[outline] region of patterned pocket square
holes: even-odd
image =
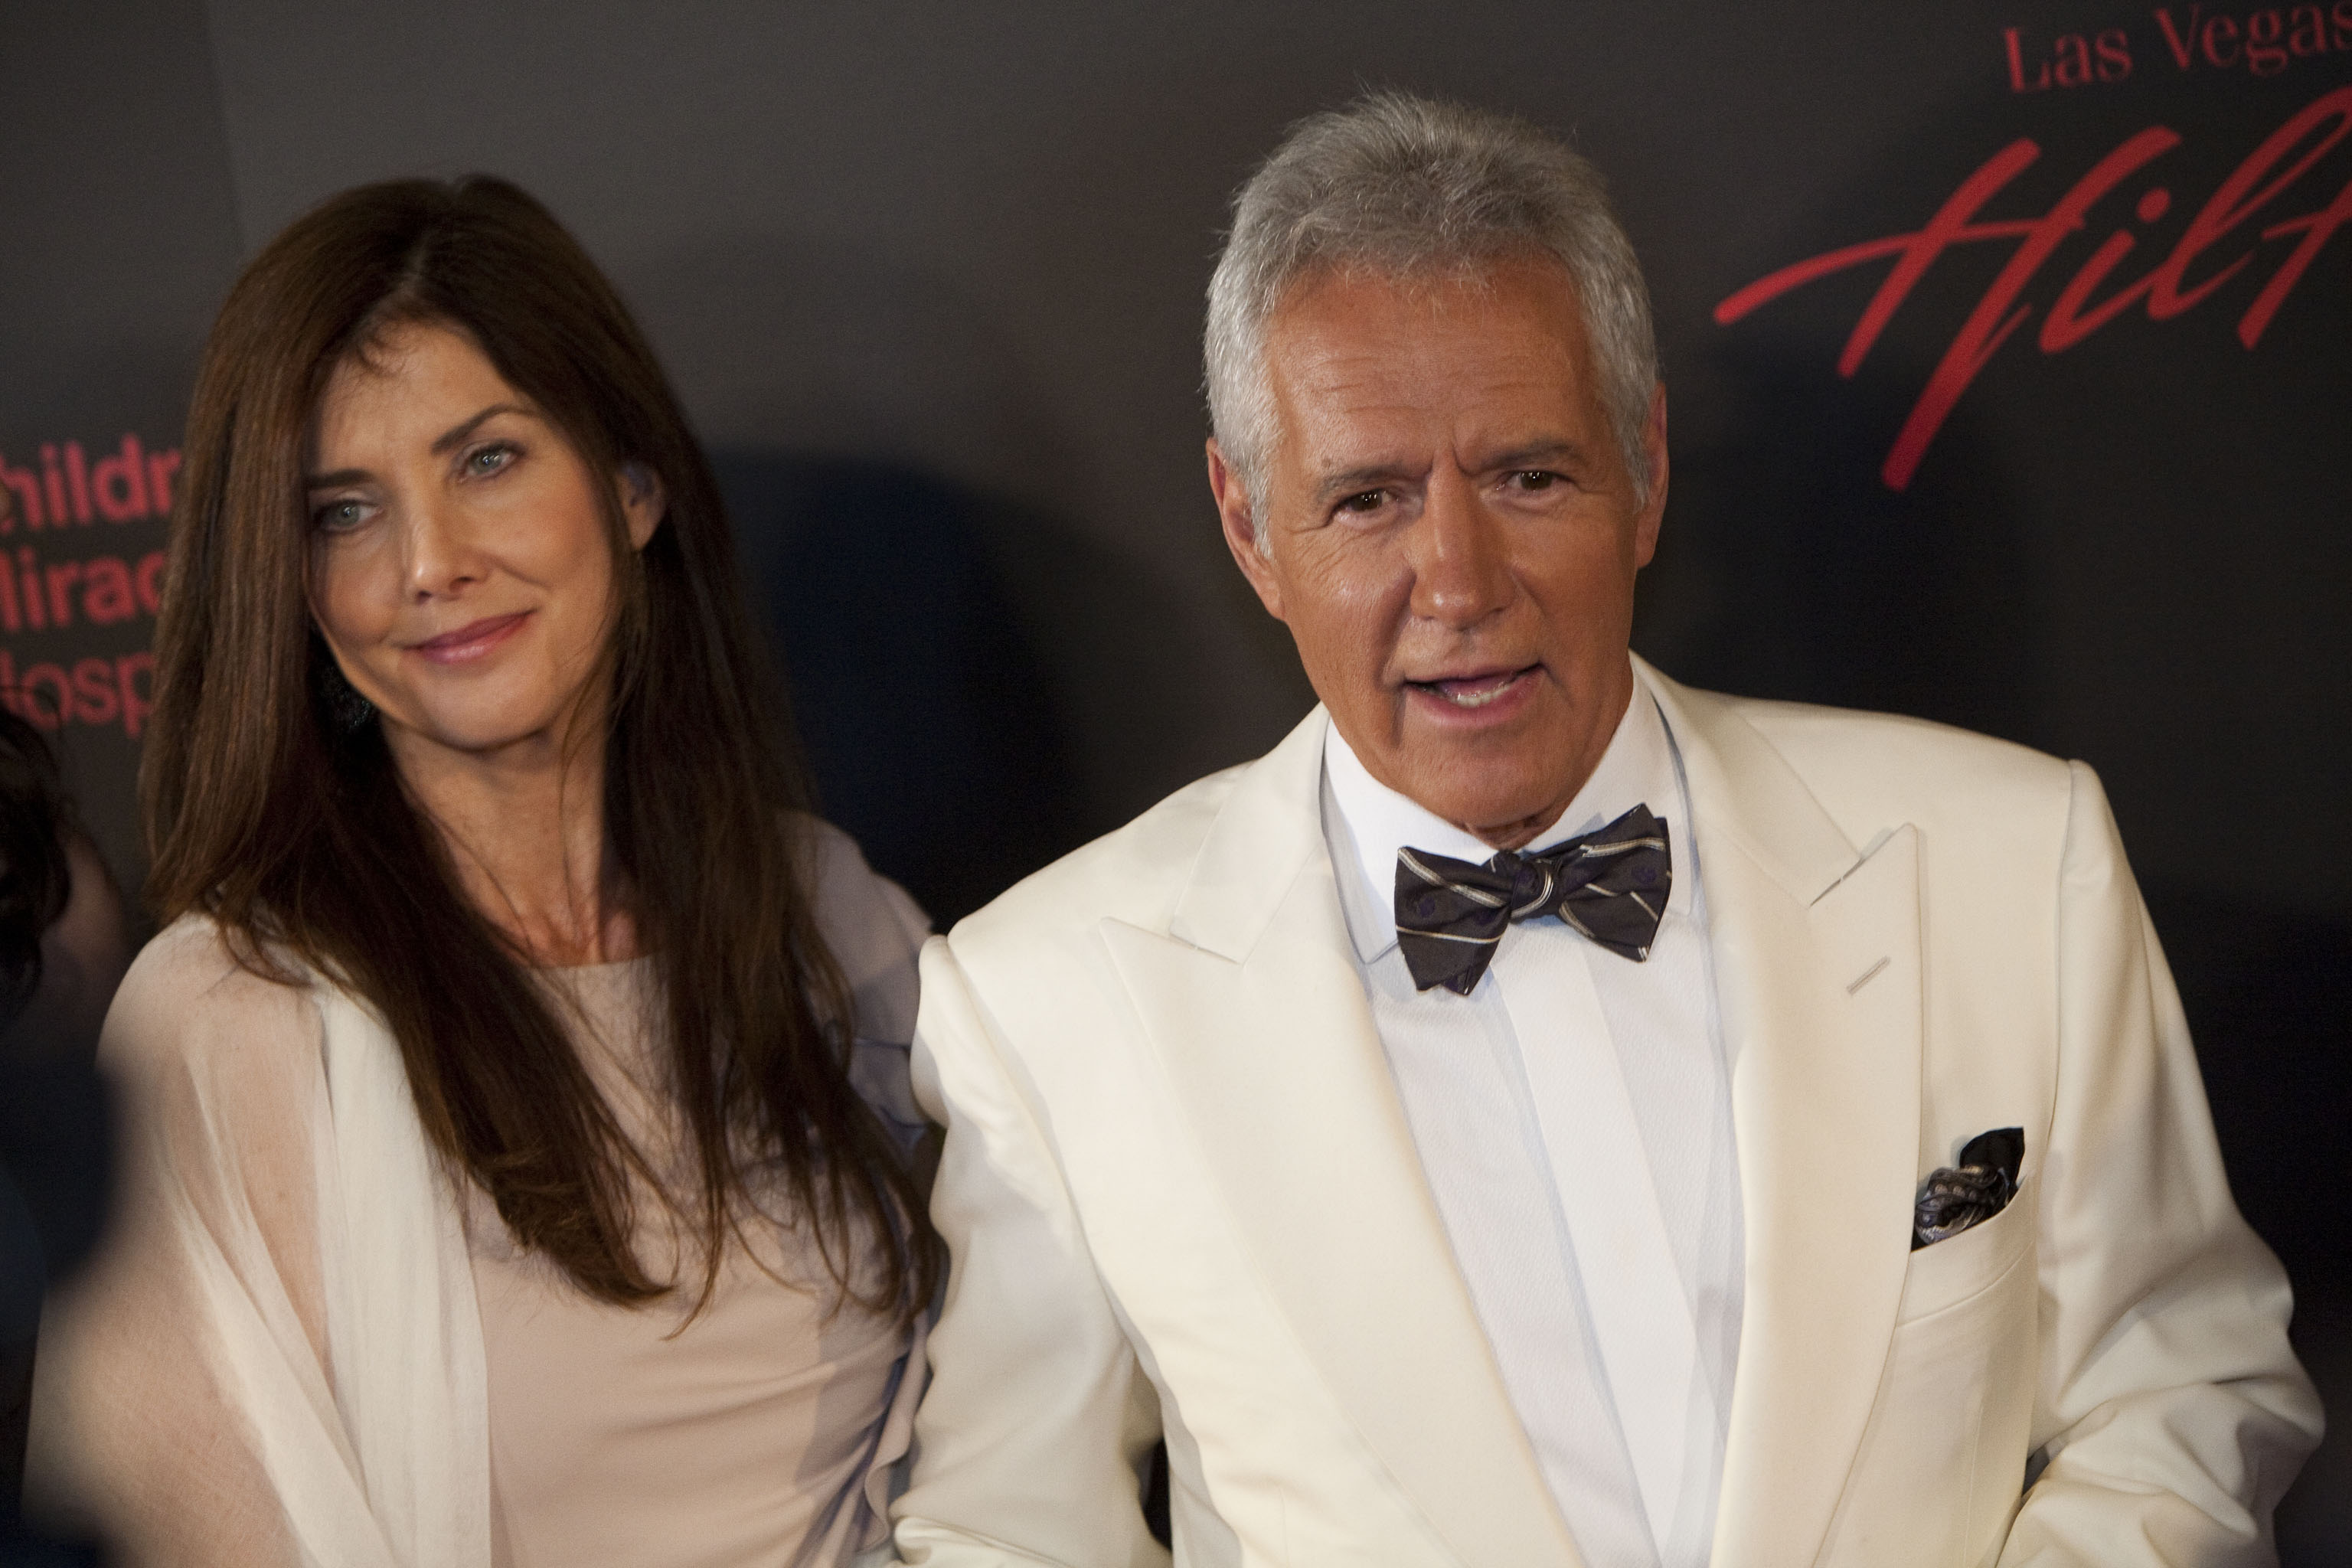
[[[1936,1169],[1922,1184],[1916,1202],[1911,1247],[1913,1251],[1949,1238],[1999,1214],[2015,1194],[2025,1145],[2021,1128],[2007,1128],[1986,1131],[1970,1140],[1961,1152],[1958,1166]]]

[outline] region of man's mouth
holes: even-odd
[[[1457,708],[1475,710],[1498,700],[1538,668],[1532,665],[1517,668],[1491,670],[1425,680],[1408,680],[1406,685],[1426,691]]]

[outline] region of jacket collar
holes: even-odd
[[[1681,686],[1635,656],[1636,679],[1654,698],[1681,753],[1698,833],[1732,838],[1796,901],[1808,907],[1853,868],[1863,856],[1783,756],[1739,714],[1733,699]]]
[[[1319,787],[1328,712],[1318,704],[1272,752],[1240,773],[1207,835],[1171,920],[1170,935],[1235,963],[1246,959],[1308,859],[1327,853],[1320,828]]]

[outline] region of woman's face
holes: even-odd
[[[584,704],[614,618],[615,587],[601,498],[607,487],[618,498],[633,546],[642,549],[662,517],[659,482],[632,468],[629,479],[593,473],[556,426],[506,381],[467,336],[438,325],[404,325],[387,332],[365,359],[349,358],[331,374],[314,418],[305,466],[311,545],[310,592],[313,618],[348,680],[378,709],[395,756],[409,760],[419,743],[484,757],[520,744],[554,738]]]

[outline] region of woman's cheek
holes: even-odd
[[[314,574],[313,608],[330,638],[350,650],[375,640],[388,624],[397,602],[396,568],[393,568],[379,538],[359,537],[322,541]]]

